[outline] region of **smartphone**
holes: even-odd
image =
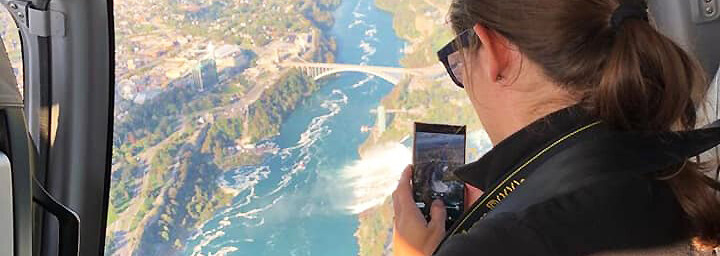
[[[414,170],[412,180],[414,201],[427,220],[430,221],[430,207],[434,199],[439,199],[443,201],[447,209],[446,229],[449,229],[452,225],[463,213],[465,184],[454,175],[454,170],[458,167],[465,164],[466,134],[466,127],[437,124],[415,123],[413,147],[413,162]]]

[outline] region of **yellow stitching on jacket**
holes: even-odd
[[[597,121],[595,122],[580,128],[577,130],[564,136],[547,147],[545,148],[514,171],[507,177],[497,186],[491,191],[489,195],[491,195],[496,192],[499,188],[503,187],[507,181],[514,177],[518,172],[538,158],[552,148],[557,145],[571,137],[583,131],[601,123],[601,121]],[[485,202],[489,197],[483,197],[483,201],[477,204],[461,221],[456,227],[448,236],[453,236],[462,225],[481,205],[485,204]],[[493,207],[487,207],[492,209],[501,201],[496,199],[492,200],[497,202],[493,204]]]

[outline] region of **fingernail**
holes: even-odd
[[[435,199],[433,202],[433,205],[438,206],[443,206],[443,204],[442,200]]]

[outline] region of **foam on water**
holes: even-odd
[[[201,252],[203,247],[207,246],[211,242],[219,237],[223,236],[226,233],[222,231],[218,231],[214,233],[206,236],[200,242],[200,243],[193,248],[193,253],[192,255],[202,256],[203,254],[199,253]]]
[[[351,29],[358,25],[364,24],[366,23],[362,20],[356,19],[358,20],[355,20],[351,23],[348,25],[348,29]]]
[[[355,18],[355,20],[348,25],[348,29],[350,29],[357,25],[361,24],[365,24],[365,21],[359,18],[363,18],[367,16],[366,15],[360,12],[360,7],[363,1],[358,1],[358,2],[354,8],[353,12],[352,13]]]
[[[353,11],[355,12],[352,12],[352,14],[357,20],[357,18],[361,18],[366,17],[366,15],[362,13],[357,12]]]
[[[233,173],[231,177],[232,181],[222,178],[220,180],[220,186],[240,191],[248,190],[246,189],[253,188],[264,179],[268,178],[270,171],[269,167],[265,166],[261,166],[259,167],[247,167],[236,169],[232,171]]]
[[[352,29],[358,26],[362,26],[365,30],[361,33],[364,33],[365,37],[359,44],[358,47],[363,51],[363,55],[360,58],[360,65],[366,65],[370,62],[370,58],[377,52],[377,47],[369,43],[372,42],[379,42],[379,39],[377,37],[378,30],[376,25],[367,23],[364,19],[367,15],[360,11],[363,1],[359,1],[355,7],[352,13],[355,18],[348,26],[347,29]],[[366,10],[371,10],[371,7]]]
[[[228,218],[227,216],[222,219],[224,220],[219,221],[219,227],[222,228],[223,228],[232,224],[233,223],[229,220],[229,216]]]
[[[343,183],[352,191],[350,200],[346,200],[343,207],[348,213],[357,214],[375,206],[382,204],[392,193],[396,187],[401,173],[404,169],[411,161],[411,150],[400,143],[392,143],[368,150],[364,157],[344,168],[341,174],[343,179]]]
[[[279,202],[283,197],[284,196],[280,196],[274,199],[273,199],[272,203],[271,203],[260,208],[251,209],[251,210],[245,212],[241,212],[236,214],[235,217],[241,217],[247,219],[255,219],[259,218],[258,214],[269,209]]]
[[[362,80],[352,85],[352,88],[357,88],[362,86],[366,84],[370,81],[376,77],[372,75],[369,75]]]
[[[338,114],[342,110],[342,106],[346,105],[348,101],[347,95],[340,90],[336,89],[332,91],[331,98],[322,103],[321,107],[330,111],[329,113],[313,118],[306,131],[301,134],[300,139],[296,145],[290,148],[283,149],[280,156],[285,158],[294,152],[298,152],[298,158],[289,170],[285,168],[286,173],[282,176],[281,180],[277,185],[274,190],[269,193],[270,196],[281,191],[289,185],[292,179],[297,173],[306,169],[306,167],[313,158],[313,153],[311,150],[316,142],[322,138],[330,134],[331,130],[327,127],[326,122],[330,119]]]
[[[270,173],[269,167],[265,166],[256,167],[248,166],[230,171],[233,172],[229,180],[222,177],[219,179],[220,187],[237,191],[236,198],[243,198],[231,206],[222,210],[221,214],[216,215],[215,219],[221,216],[226,216],[218,221],[218,227],[204,232],[195,232],[188,240],[196,240],[203,236],[204,238],[201,242],[209,243],[209,241],[204,241],[209,237],[214,240],[218,236],[216,232],[218,232],[232,223],[229,218],[225,215],[242,207],[251,203],[252,199],[256,197],[255,188],[260,182],[268,177]],[[200,225],[204,227],[207,222]],[[216,235],[210,235],[214,233]]]
[[[368,42],[366,40],[362,40],[358,47],[363,50],[364,54],[361,58],[361,65],[366,65],[369,61],[371,56],[372,57],[377,51],[377,49]]]
[[[375,41],[379,41],[378,40],[375,36],[376,35],[378,31],[376,27],[374,26],[372,26],[372,28],[365,31],[365,36],[369,38],[371,38]]]
[[[228,253],[234,252],[239,250],[239,248],[231,246],[227,246],[229,247],[224,247],[219,250],[215,253],[210,253],[209,256],[224,256],[228,255]]]

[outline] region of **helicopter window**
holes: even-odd
[[[16,77],[18,87],[21,97],[23,96],[23,86],[24,82],[23,69],[23,64],[21,43],[18,29],[16,24],[9,12],[2,10],[4,11],[0,11],[0,37],[8,54],[11,64],[12,69]]]
[[[467,159],[473,159],[490,147],[463,90],[454,86],[434,53],[454,37],[444,19],[450,0],[292,0],[173,0],[161,5],[153,1],[114,1],[116,52],[116,90],[112,177],[105,254],[110,255],[155,255],[159,254],[222,255],[240,250],[247,255],[325,254],[330,255],[381,254],[389,240],[392,217],[389,197],[403,168],[410,162],[413,122],[469,124]]]

